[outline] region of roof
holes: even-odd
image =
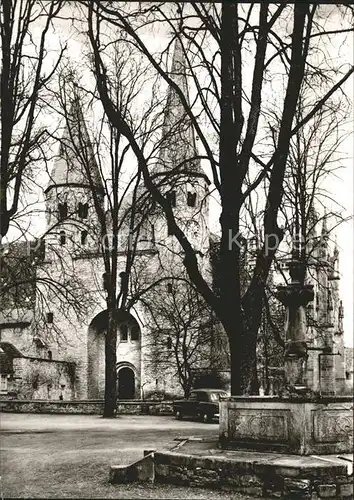
[[[103,189],[101,176],[99,170],[94,154],[92,143],[88,133],[81,106],[78,98],[74,97],[69,111],[66,117],[66,122],[58,155],[55,161],[51,172],[50,179],[46,192],[48,192],[51,188],[65,185],[76,186],[91,187],[91,183],[98,189]],[[82,161],[84,157],[86,161]]]
[[[24,357],[23,356],[23,354],[12,344],[8,342],[0,342],[0,347],[4,354],[9,357],[12,358]]]
[[[0,360],[1,374],[13,374],[13,359],[16,358],[23,357],[20,351],[14,346],[10,343],[6,342],[0,342]]]
[[[169,86],[164,114],[163,133],[160,149],[159,167],[165,170],[175,169],[177,165],[182,165],[176,172],[176,173],[205,175],[201,167],[200,161],[194,158],[198,155],[197,151],[193,127],[182,103],[175,89],[171,86]],[[175,44],[172,65],[169,75],[172,80],[179,88],[182,92],[189,105],[189,94],[187,76],[188,66],[183,47],[181,41],[177,38]]]

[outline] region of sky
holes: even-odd
[[[343,301],[345,310],[344,319],[345,341],[346,345],[353,346],[353,310],[354,306],[353,295],[353,277],[354,273],[353,266],[353,259],[354,247],[353,236],[354,230],[352,219],[339,225],[336,231],[337,237],[337,242],[340,252],[340,272],[341,276],[340,291]],[[329,194],[342,206],[343,215],[347,217],[354,213],[353,198],[353,190],[354,186],[353,169],[354,146],[353,135],[343,142],[341,149],[344,158],[340,162],[342,168],[337,171],[337,176],[328,178],[323,187],[328,190]],[[70,56],[70,60],[73,65],[81,68],[88,83],[91,79],[89,68],[85,67],[83,55],[87,50],[79,33],[80,27],[63,20],[55,24],[55,31],[50,34],[49,42],[52,58],[48,56],[48,69],[54,59],[61,43],[66,42],[68,46],[67,52]],[[39,211],[37,215],[31,222],[31,233],[37,237],[45,230],[45,217],[41,212],[43,205],[43,194],[39,191],[36,195],[39,202]],[[328,53],[334,57],[339,57],[341,50],[353,54],[353,36],[350,36],[342,47],[342,40],[331,39],[328,46]],[[153,34],[147,30],[144,34],[146,42],[152,50],[157,50],[161,45],[165,45],[168,38],[168,33],[154,30]],[[216,199],[212,197],[210,204],[210,224],[213,231],[218,232],[218,220],[220,212],[220,207]],[[353,104],[353,78],[345,85],[345,90]],[[344,128],[350,132],[354,128],[352,119]],[[329,18],[330,25],[336,26],[339,21],[335,18]],[[46,179],[42,177],[41,184],[45,188]]]

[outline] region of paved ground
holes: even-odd
[[[191,436],[217,436],[218,428],[217,424],[205,424],[187,421],[177,421],[172,417],[122,416],[114,420],[105,420],[98,416],[18,414],[2,413],[1,418],[1,472],[2,478],[1,497],[36,498],[160,498],[182,499],[186,498],[216,500],[249,498],[244,496],[200,489],[168,486],[108,485],[109,465],[129,463],[141,457],[144,449],[152,449],[166,445],[178,435]]]

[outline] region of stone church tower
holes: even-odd
[[[75,363],[75,375],[74,394],[64,396],[80,399],[102,399],[104,394],[104,342],[106,315],[105,293],[103,280],[104,268],[100,250],[100,227],[93,201],[93,191],[104,208],[105,200],[101,174],[97,164],[79,101],[74,97],[68,117],[58,157],[55,161],[46,192],[46,211],[47,225],[45,261],[41,267],[40,276],[43,281],[49,276],[65,286],[65,294],[61,290],[57,295],[44,286],[38,295],[36,311],[36,329],[50,348],[54,358]],[[210,279],[208,208],[208,180],[202,169],[191,124],[176,92],[170,88],[167,96],[159,160],[153,171],[153,181],[161,185],[161,190],[171,203],[177,222],[187,233],[198,257],[198,261],[206,279]],[[121,399],[136,398],[161,390],[170,394],[180,391],[171,352],[167,354],[171,361],[163,369],[153,362],[155,347],[150,334],[151,321],[142,301],[137,301],[131,311],[121,315],[117,343],[117,374],[118,394]],[[135,276],[147,285],[162,277],[161,296],[168,291],[174,278],[185,277],[181,251],[175,238],[171,236],[164,216],[157,206],[141,224],[140,235],[134,265]],[[170,75],[188,99],[186,65],[182,45],[176,42]],[[125,272],[126,250],[120,249],[118,257],[118,276]],[[179,290],[183,295],[183,285]]]
[[[342,394],[345,390],[343,307],[339,292],[339,251],[336,242],[332,250],[330,247],[327,215],[324,216],[320,235],[317,234],[318,220],[317,214],[313,214],[312,224],[313,228],[309,244],[311,246],[308,277],[309,281],[313,283],[315,296],[313,302],[308,306],[309,354],[307,371],[308,375],[308,384],[314,391],[329,395]],[[324,387],[323,381],[321,387],[321,381],[328,380]]]

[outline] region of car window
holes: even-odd
[[[189,400],[197,400],[197,394],[195,393],[191,393],[193,394],[190,394]]]
[[[209,401],[208,400],[208,396],[207,394],[203,392],[199,392],[198,394],[197,392],[197,400],[203,402]]]
[[[226,393],[224,392],[214,392],[210,393],[210,400],[213,401],[219,401],[221,395],[222,396],[226,396]]]

